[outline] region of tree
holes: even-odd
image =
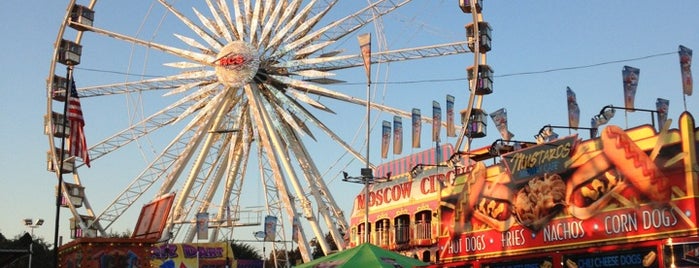
[[[316,259],[327,255],[317,243],[313,243],[313,240],[311,244],[314,248],[312,255],[313,259]],[[338,249],[337,245],[336,245],[332,236],[329,232],[325,235],[325,240],[328,244],[332,252],[337,251]]]
[[[259,253],[254,247],[249,244],[244,244],[244,243],[233,240],[230,245],[236,259],[247,259],[260,260],[263,258],[262,257]]]
[[[22,236],[18,236],[13,240],[6,239],[5,236],[0,233],[0,249],[9,250],[29,250],[29,246],[31,243],[32,255],[32,267],[54,267],[53,250],[49,250],[50,245],[45,242],[42,238],[35,238],[33,241],[30,234],[26,233]],[[29,255],[27,254],[16,259],[12,262],[7,264],[5,263],[0,263],[3,267],[10,268],[20,267],[24,268],[29,266]],[[0,255],[4,257],[0,260],[5,260],[4,255]]]

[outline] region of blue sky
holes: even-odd
[[[699,117],[697,92],[683,100],[677,52],[679,45],[699,50],[699,22],[696,18],[699,2],[690,0],[660,2],[647,0],[635,1],[523,1],[485,0],[483,16],[493,29],[493,50],[487,55],[488,63],[495,71],[494,93],[484,98],[483,107],[489,112],[505,107],[509,115],[509,127],[517,140],[531,140],[543,125],[567,125],[565,90],[568,86],[576,92],[581,111],[581,126],[587,126],[590,118],[606,105],[623,106],[621,72],[624,64],[641,69],[636,104],[637,108],[654,109],[657,97],[670,99],[669,118],[676,120],[686,104],[689,111]],[[4,19],[0,32],[6,37],[0,45],[4,67],[0,75],[0,87],[5,95],[0,104],[0,125],[6,126],[0,137],[3,141],[0,166],[3,189],[0,199],[0,232],[12,238],[26,230],[22,223],[23,218],[44,218],[47,222],[34,233],[52,243],[55,212],[55,175],[46,171],[47,136],[43,135],[43,117],[46,112],[46,81],[53,45],[68,1],[30,1],[8,0],[0,3],[0,13]],[[447,93],[456,96],[456,110],[465,108],[468,94],[464,71],[473,61],[471,53],[448,57],[395,63],[372,67],[383,72],[374,74],[376,101],[405,110],[420,108],[425,116],[430,113],[432,99],[443,103]],[[457,41],[465,38],[464,25],[471,21],[471,16],[461,12],[456,1],[436,0],[415,0],[383,19],[388,47],[394,49]],[[80,169],[91,202],[99,213],[144,166],[151,151],[147,145],[95,161],[91,169]],[[130,49],[96,39],[85,39],[84,62],[76,72],[79,87],[113,81],[109,74],[87,70],[94,69],[127,72]],[[83,99],[88,143],[96,142],[114,133],[130,117],[124,97],[98,100]],[[312,154],[319,155],[317,164],[322,172],[327,170],[328,186],[348,216],[354,196],[362,188],[341,182],[335,160],[339,159],[350,173],[358,173],[362,163],[350,162],[341,150],[327,146],[328,140],[319,139],[317,143],[307,145]],[[151,1],[122,1],[117,3],[99,2],[96,9],[96,25],[128,34],[134,34]],[[335,130],[360,148],[364,139],[361,127],[365,119],[362,107],[351,107],[325,100],[338,115],[318,114]],[[364,96],[365,76],[361,68],[338,73],[338,78],[349,82],[331,89],[360,97]],[[404,155],[379,159],[379,131],[377,126],[371,136],[371,161],[378,164],[427,148],[429,140],[423,139],[423,148],[411,150],[404,146]],[[631,113],[625,118],[622,111],[611,122],[624,127],[650,122],[648,113]],[[364,1],[343,2],[331,16],[344,16],[364,5]],[[491,123],[488,137],[475,140],[472,147],[486,146],[500,137]],[[348,54],[358,52],[356,35],[349,35],[341,46]],[[144,111],[171,101],[157,96],[145,97]],[[136,221],[128,219],[113,228],[115,232],[132,231]],[[61,235],[68,237],[68,213],[64,210],[61,216]],[[167,72],[149,65],[143,72],[150,75],[161,75]],[[152,136],[153,144],[170,142],[165,136]],[[373,113],[373,120],[392,120],[390,115]],[[373,28],[367,28],[373,34],[374,50],[378,50],[378,35]],[[261,197],[250,198],[250,205],[262,205]],[[161,63],[156,56],[137,56],[138,60],[153,57],[149,62]],[[159,33],[171,37],[166,24]],[[427,136],[428,126],[423,126],[423,137]],[[454,138],[443,138],[445,142],[454,142]]]

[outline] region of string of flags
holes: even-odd
[[[393,154],[398,155],[402,154],[403,146],[403,128],[402,117],[398,116],[393,116],[393,122],[386,120],[382,120],[381,158],[388,158],[390,144],[393,143]],[[421,148],[422,116],[420,108],[413,108],[411,115],[411,131],[412,137],[411,148]],[[442,121],[442,109],[439,101],[432,101],[432,125],[431,134],[432,142],[439,144],[441,135]],[[456,137],[455,114],[454,105],[455,97],[451,95],[446,95],[446,128],[446,137]],[[500,133],[505,141],[510,139],[515,136],[507,129],[507,112],[504,107],[490,114],[490,115]]]
[[[403,144],[403,133],[402,118],[394,115],[393,122],[384,120],[382,126],[381,158],[388,158],[389,147],[392,141],[394,155],[402,154]],[[630,111],[635,110],[635,98],[639,83],[640,75],[640,69],[632,66],[623,66],[622,77],[624,108]],[[691,96],[693,89],[693,78],[691,72],[692,49],[680,45],[678,50],[680,67],[683,96]],[[568,114],[568,126],[572,129],[578,129],[580,120],[580,107],[575,93],[570,87],[566,87],[566,98]],[[503,140],[511,140],[515,135],[508,130],[507,120],[507,112],[506,108],[501,108],[489,114]],[[421,110],[413,107],[411,115],[412,148],[421,148],[422,119]],[[439,143],[442,125],[442,110],[439,101],[432,101],[432,142]],[[446,95],[446,137],[456,137],[454,118],[454,96]],[[659,126],[663,126],[667,120],[669,108],[669,99],[657,98],[656,103],[657,118]],[[604,110],[591,119],[591,129],[596,129],[600,126],[606,124],[614,115],[614,109]]]

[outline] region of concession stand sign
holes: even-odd
[[[568,201],[559,201],[558,208],[535,225],[526,225],[519,219],[508,223],[504,229],[484,228],[482,222],[475,218],[471,218],[472,229],[438,237],[440,260],[448,262],[492,256],[516,255],[555,249],[574,249],[597,245],[637,242],[661,238],[697,235],[697,198],[693,193],[697,183],[691,179],[691,173],[686,173],[683,161],[673,161],[695,142],[693,135],[671,129],[662,140],[649,126],[624,131],[624,135],[637,146],[637,151],[648,156],[659,141],[663,143],[655,162],[672,190],[672,196],[666,201],[650,201],[650,195],[629,182],[632,176],[623,176],[617,167],[611,165],[601,176],[616,176],[620,183],[608,192],[600,193],[606,195],[605,202],[586,215],[572,213]],[[570,182],[570,175],[581,169],[569,164],[577,159],[590,159],[602,154],[601,139],[596,139],[579,142],[573,136],[502,156],[512,179],[507,184],[515,193],[531,186],[526,183],[553,174],[565,182]],[[499,176],[496,165],[488,167],[489,181]],[[583,259],[569,256],[577,262],[596,262],[603,259]],[[519,210],[517,199],[512,198],[513,210]],[[638,264],[636,259],[631,265]]]
[[[527,179],[547,173],[561,173],[567,169],[566,163],[569,159],[578,135],[574,135],[547,143],[503,155],[504,162],[511,175],[512,179],[515,183],[522,182]]]

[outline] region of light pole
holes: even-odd
[[[31,268],[32,266],[33,245],[34,241],[34,229],[38,228],[39,227],[44,224],[44,219],[39,218],[35,221],[31,218],[25,218],[24,221],[24,225],[29,228],[30,228],[30,234],[32,238],[29,249],[29,266],[27,267]]]
[[[591,122],[592,128],[597,128],[602,125],[607,123],[615,114],[615,109],[619,109],[627,111],[636,111],[649,112],[651,115],[651,124],[655,130],[655,113],[659,112],[656,110],[643,109],[635,108],[619,107],[611,105],[607,105],[602,108],[599,114],[592,117]]]
[[[261,267],[265,268],[266,264],[266,255],[265,248],[266,240],[267,235],[265,231],[258,231],[254,233],[254,235],[257,240],[262,242],[263,246],[263,266]]]
[[[390,180],[391,173],[389,172],[386,177],[374,177],[372,168],[361,168],[361,176],[357,177],[352,177],[348,175],[348,173],[343,171],[343,181],[348,182],[364,184],[365,190],[364,196],[365,202],[365,233],[365,243],[371,242],[369,240],[369,185],[379,182],[385,182]]]

